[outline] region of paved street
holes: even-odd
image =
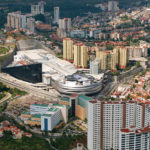
[[[6,101],[10,98],[11,98],[11,94],[9,93],[7,93],[5,97],[0,100],[0,104],[1,104]]]
[[[55,93],[49,91],[45,91],[31,86],[32,85],[27,85],[27,84],[20,82],[22,81],[15,80],[15,78],[10,78],[10,79],[5,75],[7,74],[4,74],[0,73],[0,81],[13,87],[17,88],[21,90],[23,90],[29,93],[31,93],[36,96],[38,96],[45,99],[53,101],[57,101],[58,99],[58,95]]]

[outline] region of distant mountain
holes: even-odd
[[[62,7],[63,10],[69,9],[73,11],[77,9],[86,9],[88,7],[95,6],[93,5],[100,3],[107,2],[110,0],[42,0],[45,1],[47,3],[46,8],[47,11],[52,9],[54,6],[58,6]],[[36,3],[41,0],[0,0],[0,6],[4,7],[8,6],[11,9],[20,9],[26,12],[27,11],[29,11],[30,5],[30,4],[35,3]],[[119,6],[122,8],[127,8],[133,6],[138,5],[142,3],[143,4],[147,1],[145,0],[115,0],[119,2]]]
[[[110,0],[42,0],[46,2],[45,10],[48,12],[52,12],[53,14],[53,8],[54,6],[58,6],[60,7],[60,11],[61,17],[73,17],[83,15],[84,13],[91,12],[97,12],[101,11],[99,9],[94,7],[94,5],[100,3],[107,2]],[[0,0],[0,8],[5,8],[7,9],[3,12],[5,13],[13,11],[21,11],[25,13],[29,13],[30,11],[30,6],[32,3],[36,3],[41,0]],[[117,0],[115,1],[119,1],[119,7],[122,8],[126,8],[133,7],[137,5],[144,4],[146,0]],[[0,15],[1,17],[1,13]]]

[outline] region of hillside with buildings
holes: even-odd
[[[78,0],[74,1],[70,0],[61,0],[63,1],[58,0],[52,1],[54,0],[45,0],[46,3],[45,10],[52,13],[53,9],[53,7],[57,6],[61,6],[62,10],[61,11],[61,17],[67,16],[65,17],[74,17],[82,15],[89,12],[98,12],[101,10],[94,6],[97,4],[108,2],[106,1],[108,0],[101,0],[103,1],[95,0],[81,0],[83,1]],[[30,5],[39,2],[39,0],[25,0],[27,1],[19,0],[21,1],[17,0],[12,1],[10,0],[4,1],[0,0],[0,13],[1,21],[0,26],[3,26],[4,23],[6,23],[6,13],[13,11],[20,10],[25,13],[29,13],[30,11]],[[145,4],[145,2],[140,0],[139,1],[139,2],[136,0],[132,0],[132,4],[130,0],[123,1],[125,0],[119,0],[119,7],[122,8],[128,8],[134,4],[133,7],[137,6],[135,5]]]
[[[150,150],[150,4],[146,5],[145,0],[134,0],[131,2],[128,0],[100,0],[48,0],[42,1],[24,0],[4,1],[0,0],[0,106],[0,150],[57,150],[122,150]]]

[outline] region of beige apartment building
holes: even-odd
[[[125,69],[127,65],[128,61],[128,51],[126,47],[116,47],[112,50],[114,51],[101,50],[97,49],[96,52],[96,57],[99,58],[100,58],[100,69],[103,70],[109,70],[116,71],[118,66],[119,68],[124,69]]]
[[[128,52],[127,48],[123,47],[120,47],[119,52],[119,68],[124,69],[126,68],[128,61]]]
[[[64,38],[63,41],[63,59],[67,60],[71,62],[73,62],[73,40],[69,38]]]
[[[117,70],[116,66],[117,68],[117,53],[115,53],[111,51],[97,51],[96,55],[98,59],[99,57],[100,59],[100,69],[103,70],[108,70],[106,69],[116,71]]]
[[[78,43],[79,44],[75,44],[74,47],[74,65],[78,68],[87,68],[88,66],[87,62],[88,60],[88,47],[82,44]]]

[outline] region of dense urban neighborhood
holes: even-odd
[[[87,150],[150,150],[150,4],[148,0],[118,1],[103,1],[93,0],[73,1],[69,0],[55,1],[50,0],[40,1],[27,0],[25,1],[0,1],[0,150]]]

